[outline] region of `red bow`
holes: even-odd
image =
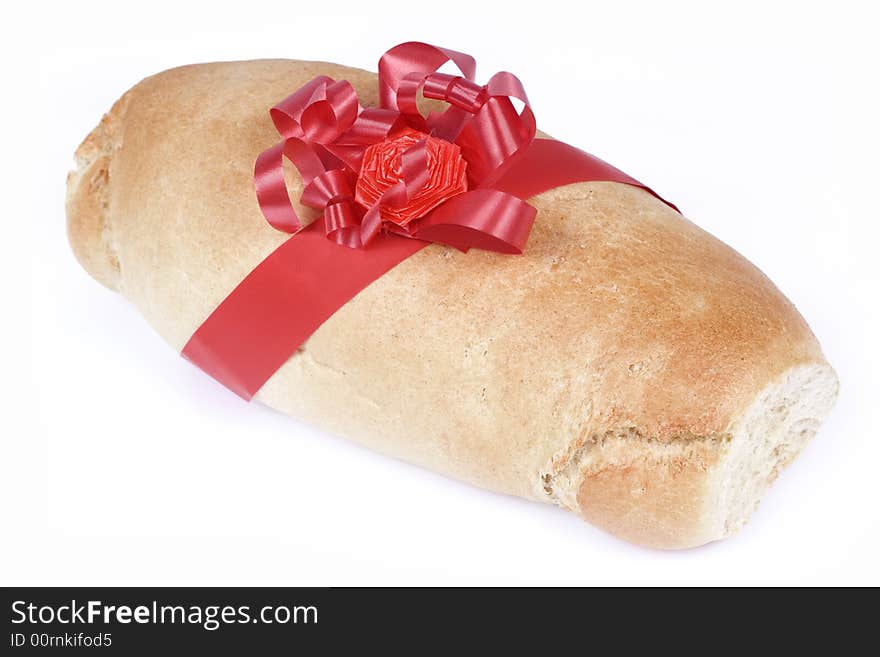
[[[471,247],[516,254],[522,252],[535,217],[535,209],[517,196],[491,187],[508,162],[533,141],[537,127],[521,82],[512,73],[497,73],[483,87],[473,82],[476,64],[471,56],[413,41],[396,46],[383,55],[379,63],[380,108],[362,108],[350,83],[318,76],[269,110],[272,119],[283,140],[257,157],[254,185],[262,212],[273,227],[293,234],[303,226],[288,196],[283,174],[283,156],[298,168],[305,188],[299,202],[322,211],[325,236],[340,245],[357,248],[367,245],[384,231],[424,241],[444,243],[465,251]],[[369,146],[388,141],[390,146],[384,150],[398,158],[385,164],[384,187],[366,203],[356,191],[363,179],[362,165]],[[442,169],[456,166],[458,156],[465,161],[466,185],[443,186]],[[416,105],[419,92],[426,98],[446,101],[448,109],[423,116]],[[450,60],[460,69],[462,77],[436,72]],[[457,146],[454,152],[438,145],[439,139]],[[387,218],[417,214],[404,223]],[[517,112],[511,98],[523,102],[522,112]],[[407,141],[404,148],[394,139],[402,134]]]

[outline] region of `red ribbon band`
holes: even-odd
[[[260,155],[254,168],[257,200],[269,223],[279,230],[295,233],[247,275],[195,332],[181,354],[246,400],[251,398],[324,322],[366,286],[431,242],[443,243],[465,251],[472,247],[509,254],[522,254],[536,211],[525,200],[549,189],[577,182],[610,181],[637,186],[662,199],[653,191],[607,163],[559,141],[535,138],[535,121],[520,81],[510,73],[496,73],[484,87],[473,82],[475,63],[468,55],[419,43],[406,43],[389,50],[379,62],[380,108],[361,108],[351,84],[319,76],[270,110],[271,117],[284,140]],[[470,191],[457,191],[425,216],[401,225],[386,220],[388,206],[403,209],[432,189],[428,168],[430,140],[441,138],[456,145],[466,162]],[[426,135],[404,151],[399,164],[400,181],[388,187],[371,207],[362,207],[356,200],[354,191],[367,147],[401,134],[401,130],[418,130]],[[301,203],[323,210],[323,218],[302,229],[285,187],[281,158],[288,157],[300,171],[304,185]],[[423,118],[415,105],[418,93],[450,103],[446,111]],[[458,77],[435,72],[447,61],[455,62],[464,76]],[[524,109],[517,114],[510,98],[522,100]]]

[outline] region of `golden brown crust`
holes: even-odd
[[[674,544],[686,533],[690,545],[705,496],[705,471],[717,458],[715,436],[722,435],[768,383],[798,364],[825,362],[818,345],[800,314],[764,275],[741,256],[640,189],[612,183],[585,183],[552,190],[532,200],[540,212],[525,255],[518,258],[474,251],[466,255],[438,246],[426,248],[381,278],[334,315],[259,393],[258,399],[278,409],[397,456],[492,489],[548,500],[541,478],[564,467],[579,439],[627,426],[660,445],[693,441],[688,457],[660,463],[644,458],[647,441],[629,440],[630,464],[595,470],[555,500],[573,496],[583,516],[637,542]],[[234,286],[286,237],[265,223],[253,195],[252,168],[257,154],[278,139],[265,110],[318,73],[350,79],[367,104],[375,102],[375,75],[327,64],[272,60],[183,67],[149,78],[130,91],[97,155],[73,180],[68,208],[71,244],[84,267],[99,280],[122,291],[176,350]],[[638,531],[647,522],[664,528],[653,538]],[[641,487],[647,491],[638,498],[619,493]],[[107,172],[108,184],[86,184]]]
[[[77,170],[69,173],[67,183],[68,190],[66,202],[68,240],[74,253],[81,265],[97,280],[112,290],[117,290],[120,278],[118,260],[114,251],[108,217],[108,201],[109,173],[113,151],[117,143],[116,130],[126,100],[121,99],[86,138],[76,152]]]
[[[707,478],[711,467],[715,465],[719,455],[712,444],[693,450],[688,456],[638,460],[624,464],[606,464],[587,473],[578,489],[577,506],[581,516],[590,522],[624,539],[641,545],[666,549],[682,548],[700,545],[716,538],[704,526]]]

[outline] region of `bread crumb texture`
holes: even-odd
[[[765,388],[725,432],[702,436],[684,435],[663,440],[644,435],[637,427],[627,427],[577,439],[566,452],[556,456],[539,474],[540,487],[549,500],[632,542],[659,548],[688,548],[724,538],[742,528],[781,469],[792,462],[816,432],[837,398],[838,382],[832,369],[824,365],[794,366]]]

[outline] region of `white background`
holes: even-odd
[[[2,505],[0,583],[120,585],[560,584],[880,584],[878,500],[878,206],[878,47],[870,3],[735,4],[654,2],[486,3],[431,2],[432,14],[383,2],[313,4],[336,14],[312,15],[306,1],[213,3],[153,2],[78,2],[3,10],[3,235],[2,294]],[[371,68],[387,47],[412,38],[463,50],[477,57],[481,79],[502,68],[523,79],[543,130],[613,162],[675,201],[692,219],[748,256],[790,296],[813,327],[843,384],[836,411],[799,460],[780,477],[745,530],[725,542],[686,552],[664,553],[628,546],[556,508],[481,491],[364,450],[256,405],[247,405],[193,368],[160,341],[125,300],[99,286],[80,269],[67,247],[64,224],[64,180],[76,146],[120,94],[147,74],[190,62],[267,57],[325,59]]]

